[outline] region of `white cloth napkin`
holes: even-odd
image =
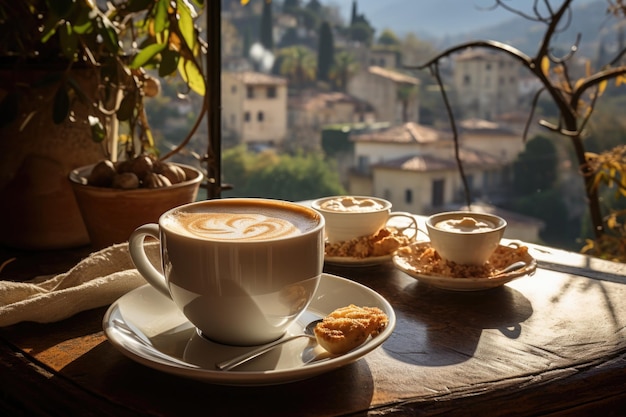
[[[144,279],[135,268],[128,252],[128,244],[124,243],[111,246],[91,254],[77,264],[67,272],[51,277],[39,277],[27,282],[0,281],[0,327],[7,326],[25,321],[48,323],[62,320],[82,311],[108,305],[124,294],[146,283]],[[160,257],[158,242],[145,243],[146,252],[153,263],[158,266]]]

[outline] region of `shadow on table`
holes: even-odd
[[[206,415],[228,416],[232,415],[277,416],[338,415],[357,409],[367,410],[371,402],[374,390],[372,375],[366,361],[361,360],[333,371],[308,379],[279,385],[259,386],[239,386],[233,387],[216,385],[172,375],[149,368],[124,357],[107,340],[61,370],[61,374],[98,396],[106,398],[107,402],[117,404],[125,411],[135,409],[147,414],[162,415],[196,415],[199,409]],[[359,381],[358,386],[353,381]]]
[[[533,309],[529,300],[520,292],[507,286],[477,292],[460,292],[441,290],[416,282],[406,287],[401,300],[394,299],[397,316],[397,324],[394,333],[383,346],[388,354],[401,361],[421,366],[441,366],[464,362],[473,356],[485,329],[497,329],[505,338],[516,339],[521,335],[521,324],[532,315]]]

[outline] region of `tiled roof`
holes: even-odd
[[[414,77],[409,76],[399,72],[377,66],[370,66],[367,70],[371,73],[391,80],[398,83],[404,83],[417,85],[420,84],[420,80]]]
[[[481,119],[473,118],[463,120],[458,123],[460,128],[465,132],[469,133],[494,134],[507,134],[514,135],[514,132],[512,130],[501,124]]]
[[[229,73],[242,82],[247,85],[282,85],[287,83],[286,78],[271,76],[263,73],[248,71],[243,72],[233,72]]]
[[[296,97],[289,97],[290,106],[291,105],[309,110],[317,109],[326,107],[330,103],[351,103],[363,110],[368,111],[373,111],[371,105],[364,101],[350,95],[340,92],[332,92],[328,93],[320,93],[307,95],[303,95]]]
[[[419,172],[449,170],[458,168],[454,156],[448,158],[444,158],[427,154],[422,155],[410,155],[372,165],[374,167]],[[487,153],[466,149],[460,149],[460,157],[465,167],[470,167],[477,166],[482,167],[495,166],[501,166],[499,159]]]
[[[368,142],[391,143],[430,143],[442,140],[452,140],[452,134],[426,126],[420,125],[414,122],[409,122],[404,124],[391,127],[385,130],[361,134],[351,136],[351,140],[355,142]]]

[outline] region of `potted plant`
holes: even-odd
[[[191,190],[181,197],[160,197],[168,205],[179,204],[195,198],[202,173],[190,167],[174,168],[162,161],[171,155],[158,155],[144,107],[144,99],[158,93],[161,77],[180,76],[189,89],[204,96],[205,84],[201,58],[205,45],[195,24],[200,2],[157,0],[122,0],[110,2],[91,0],[24,0],[0,3],[0,143],[0,198],[3,202],[0,212],[0,244],[31,248],[67,247],[87,243],[86,238],[99,247],[108,242],[88,238],[81,219],[88,219],[102,203],[89,206],[81,215],[76,200],[83,201],[85,189],[91,194],[102,190],[108,200],[124,209],[113,214],[122,220],[149,207],[161,210],[145,200],[155,189],[173,191],[191,183]],[[102,159],[98,173],[109,167],[125,178],[140,164],[142,173],[134,183],[137,189],[129,191],[129,182],[90,178],[91,169]],[[126,206],[130,199],[140,199],[143,209],[137,210]],[[197,127],[197,123],[177,149],[185,145]],[[30,191],[36,191],[35,196],[23,197]],[[148,166],[157,168],[147,173]],[[180,174],[187,178],[180,183]],[[115,211],[112,204],[106,211]],[[50,224],[41,221],[50,217]],[[168,177],[173,169],[177,175]],[[66,180],[72,170],[71,181]],[[71,231],[70,226],[81,230]]]

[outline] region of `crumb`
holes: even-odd
[[[402,233],[394,229],[384,228],[374,235],[368,236],[364,236],[347,241],[331,243],[326,243],[325,248],[325,252],[326,256],[337,257],[346,257],[365,258],[375,256],[383,256],[391,254],[400,248],[409,244],[411,240]]]
[[[398,255],[406,261],[415,272],[427,275],[434,275],[458,278],[468,277],[485,278],[496,276],[501,269],[517,261],[522,260],[527,256],[528,248],[524,246],[515,247],[499,246],[484,265],[463,265],[445,260],[429,245],[418,245],[399,249]]]

